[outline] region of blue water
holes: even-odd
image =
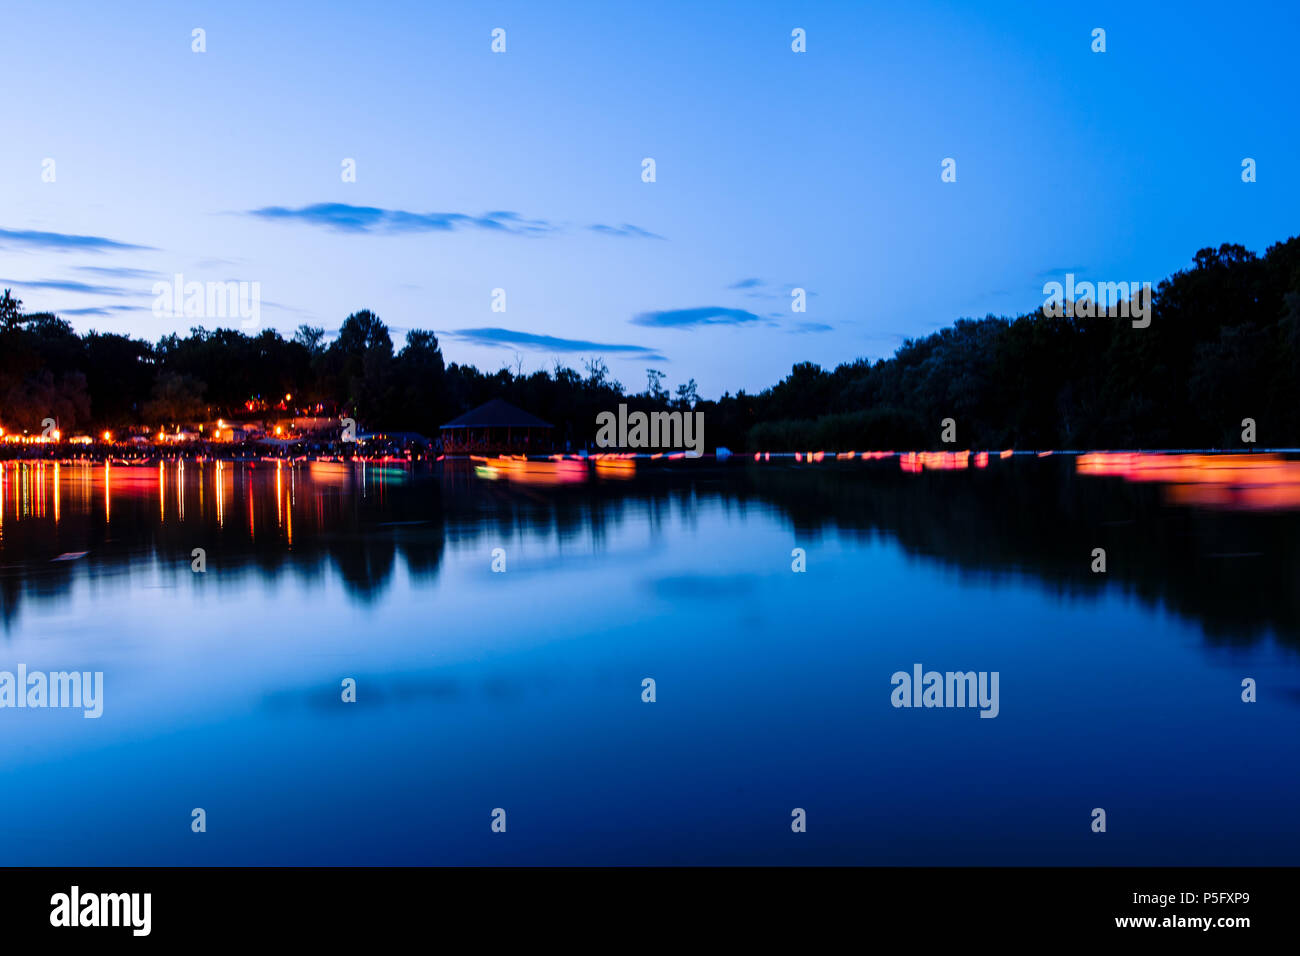
[[[0,669],[104,671],[104,716],[69,710],[0,709],[0,864],[1294,864],[1300,861],[1300,661],[1291,615],[1259,607],[1270,591],[1217,593],[1202,615],[1195,607],[1216,585],[1178,581],[1197,548],[1144,551],[1140,571],[1125,571],[1125,547],[1181,520],[1255,541],[1256,561],[1282,562],[1295,589],[1294,515],[1189,515],[1149,493],[1027,462],[1035,488],[1028,527],[1053,539],[1041,500],[1070,513],[1073,494],[1098,495],[1098,510],[1131,523],[1104,577],[1090,574],[1086,546],[1075,569],[1018,522],[995,541],[1007,490],[991,475],[898,476],[881,468],[816,480],[793,470],[770,490],[746,468],[567,488],[524,487],[423,474],[315,480],[302,468],[275,487],[267,472],[235,474],[216,520],[210,484],[200,506],[193,471],[160,490],[146,479],[113,489],[108,515],[101,480],[64,468],[60,520],[22,500],[11,467],[1,534],[5,604]],[[999,672],[999,711],[891,707],[892,673],[924,669]],[[206,547],[207,572],[191,572],[190,547]],[[901,500],[928,532],[892,518]],[[1258,702],[1240,700],[1244,677],[1258,681]],[[792,572],[792,548],[806,549],[807,572]],[[191,832],[192,809],[206,810],[207,832]],[[341,681],[357,680],[357,702],[341,701]],[[791,832],[793,809],[806,810],[807,832]],[[1090,830],[1095,807],[1107,811],[1106,833]],[[493,809],[506,810],[506,833],[491,832]],[[54,550],[90,552],[74,561],[50,562]],[[493,548],[505,549],[507,571],[491,571]],[[656,681],[656,702],[642,702],[645,677]]]

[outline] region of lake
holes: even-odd
[[[322,864],[1295,864],[1300,845],[1300,462],[1269,456],[993,456],[977,459],[890,455],[876,460],[609,463],[602,469],[322,462],[0,463],[0,672],[103,672],[98,718],[72,707],[0,707],[2,863],[6,865]],[[895,706],[895,673],[996,673],[997,708]],[[1094,808],[1106,810],[1106,832],[1093,832]]]

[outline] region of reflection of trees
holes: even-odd
[[[1161,505],[1161,487],[1075,475],[1071,458],[993,465],[981,472],[902,474],[891,461],[851,469],[766,467],[747,471],[743,493],[776,503],[803,533],[831,530],[889,534],[906,550],[966,571],[995,575],[1015,573],[1032,578],[1058,595],[1091,596],[1115,585],[1149,603],[1197,620],[1215,642],[1251,642],[1271,631],[1287,644],[1300,644],[1300,515],[1290,511],[1265,514],[1168,508]],[[1090,567],[1092,548],[1107,551],[1108,574],[1092,574]]]
[[[498,532],[591,537],[595,545],[634,508],[643,512],[654,526],[668,514],[689,522],[697,505],[715,499],[743,513],[750,505],[775,506],[804,537],[825,532],[869,536],[885,534],[908,551],[968,572],[993,576],[1020,574],[1059,595],[1089,597],[1116,586],[1150,604],[1163,606],[1198,621],[1215,642],[1252,642],[1271,632],[1288,644],[1300,643],[1300,513],[1257,514],[1170,508],[1161,503],[1161,487],[1076,475],[1073,458],[992,463],[988,469],[951,473],[903,474],[895,460],[845,466],[780,466],[650,473],[631,483],[611,483],[550,489],[542,497],[493,485],[492,519]],[[472,520],[458,523],[456,508],[449,501],[447,522],[461,535],[478,536],[485,526]],[[1092,548],[1108,552],[1108,574],[1091,573]],[[466,489],[465,501],[482,503],[481,491]]]
[[[224,470],[221,513],[210,466],[201,489],[191,465],[184,483],[185,522],[181,522],[170,473],[164,476],[165,517],[160,524],[157,484],[114,482],[110,521],[105,520],[102,486],[78,496],[65,491],[61,516],[6,517],[0,537],[0,618],[11,631],[22,600],[55,601],[66,598],[78,573],[102,576],[128,574],[145,559],[161,562],[178,585],[190,577],[191,549],[205,547],[210,575],[275,579],[285,573],[319,586],[335,571],[351,596],[368,603],[383,596],[400,558],[416,581],[435,576],[447,541],[530,539],[589,542],[596,549],[623,522],[636,519],[656,530],[670,518],[690,523],[699,505],[716,502],[743,515],[751,506],[777,510],[806,538],[825,532],[851,536],[887,535],[907,551],[974,574],[1024,576],[1060,595],[1089,597],[1111,586],[1199,621],[1214,642],[1254,641],[1273,631],[1286,643],[1300,645],[1300,513],[1250,514],[1165,507],[1160,486],[1078,476],[1070,459],[992,463],[987,469],[953,473],[902,474],[893,459],[871,464],[677,469],[646,473],[634,481],[532,488],[424,470],[400,480],[359,479],[352,471],[319,483],[299,468],[294,481],[270,468]],[[1090,573],[1091,550],[1107,549],[1108,574]],[[77,562],[51,562],[58,553],[89,551]]]
[[[391,580],[399,553],[416,580],[436,574],[445,541],[437,483],[371,482],[362,496],[359,480],[350,477],[340,483],[314,484],[300,469],[291,491],[287,468],[277,477],[275,469],[226,465],[219,474],[209,464],[200,483],[197,465],[189,464],[183,481],[185,520],[179,520],[175,466],[164,471],[162,522],[156,469],[113,469],[110,517],[105,516],[102,467],[95,470],[93,487],[78,496],[76,482],[64,482],[61,515],[56,523],[50,508],[17,521],[10,511],[0,536],[0,616],[7,632],[17,623],[20,600],[66,600],[77,574],[85,572],[93,579],[130,573],[143,562],[157,561],[173,583],[186,583],[191,576],[192,549],[205,549],[208,573],[235,582],[246,576],[273,579],[287,572],[306,582],[321,583],[331,569],[337,570],[349,594],[366,601],[379,596]],[[77,561],[53,561],[62,552],[90,552]],[[53,485],[42,491],[48,503]]]

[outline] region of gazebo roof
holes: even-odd
[[[441,426],[442,430],[467,428],[553,428],[551,424],[500,399],[494,399],[463,414],[452,421]]]

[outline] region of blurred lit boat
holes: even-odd
[[[600,455],[593,460],[597,476],[601,478],[619,480],[635,477],[637,465],[635,458],[629,455]]]
[[[476,466],[475,471],[479,477],[491,480],[501,478],[525,484],[561,484],[584,482],[587,476],[587,463],[581,459],[558,457],[547,459],[529,459],[522,456],[500,456],[491,458],[476,456],[470,456]]]
[[[1075,466],[1080,475],[1119,477],[1131,482],[1157,482],[1165,486],[1166,499],[1176,504],[1244,511],[1300,510],[1300,461],[1269,453],[1224,454],[1187,453],[1100,452],[1080,455]]]

